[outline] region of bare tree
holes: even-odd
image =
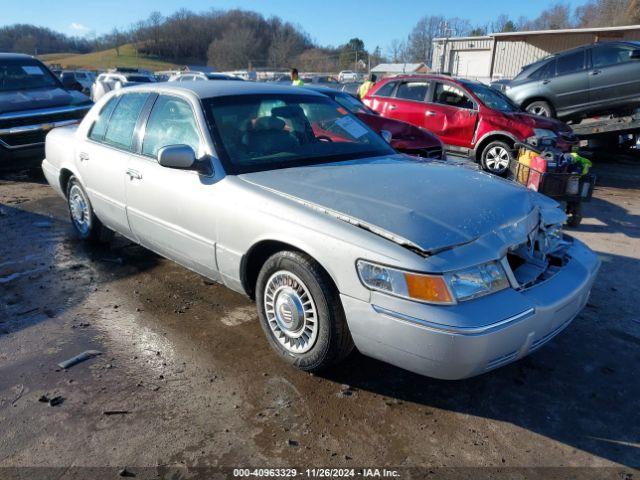
[[[429,65],[431,64],[433,43],[434,38],[438,37],[443,35],[443,29],[445,21],[444,17],[440,16],[424,16],[416,24],[409,35],[407,42],[407,53],[411,61],[419,62],[423,62]]]
[[[221,69],[236,69],[249,67],[252,61],[255,61],[257,55],[256,46],[256,36],[254,32],[247,28],[241,28],[237,29],[230,29],[219,39],[213,41],[208,50],[208,64]]]
[[[526,23],[524,27],[525,30],[554,30],[566,28],[570,28],[574,25],[572,12],[569,5],[558,3],[545,10],[535,19]]]
[[[408,57],[407,50],[407,46],[405,41],[397,39],[393,39],[389,45],[388,50],[389,56],[391,61],[395,63],[403,62],[401,63],[407,62]]]

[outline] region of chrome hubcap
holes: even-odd
[[[485,159],[485,164],[488,170],[494,173],[503,173],[507,169],[509,165],[510,157],[508,151],[504,148],[499,146],[495,146],[490,149],[487,153]]]
[[[533,114],[534,115],[546,117],[550,117],[550,113],[548,111],[544,106],[540,105],[532,105],[527,109],[529,113]]]
[[[290,272],[282,270],[273,274],[267,282],[264,295],[265,311],[269,326],[278,342],[289,352],[300,354],[309,351],[315,343],[318,331],[318,324],[315,304],[305,284],[295,275]]]
[[[76,227],[82,234],[86,234],[89,230],[91,226],[91,218],[88,203],[82,190],[79,186],[73,185],[70,190],[69,197],[69,206],[72,219]]]

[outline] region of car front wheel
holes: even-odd
[[[502,141],[494,141],[486,145],[481,154],[481,164],[484,170],[495,175],[504,176],[508,170],[510,164],[514,157],[513,150],[511,146]]]
[[[315,260],[301,252],[283,251],[275,254],[266,261],[257,278],[256,297],[260,322],[270,344],[281,357],[298,368],[307,371],[318,371],[337,363],[348,355],[353,348],[353,343],[349,332],[339,296],[329,276]]]
[[[94,213],[89,199],[84,189],[79,181],[74,175],[68,181],[66,193],[69,211],[72,224],[79,238],[83,240],[100,242],[110,240],[113,232],[103,225]]]

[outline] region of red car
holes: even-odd
[[[365,96],[364,103],[385,117],[400,120],[428,130],[440,137],[449,152],[467,155],[480,163],[485,170],[500,175],[504,175],[514,154],[514,143],[534,136],[555,138],[560,149],[568,149],[578,141],[569,126],[557,120],[532,115],[524,112],[501,92],[482,83],[440,75],[412,75],[387,78],[377,83]]]
[[[404,122],[384,117],[369,108],[358,99],[347,93],[328,88],[318,88],[310,87],[314,90],[318,91],[330,97],[347,110],[355,115],[377,133],[387,130],[391,135],[390,145],[399,152],[426,158],[443,159],[443,144],[436,136],[422,128]]]

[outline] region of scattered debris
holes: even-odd
[[[125,415],[131,413],[130,411],[126,410],[105,410],[104,412],[103,410],[103,415],[111,416],[112,415]]]
[[[24,392],[24,386],[22,383],[20,386],[20,389],[15,399],[13,400],[12,405],[15,406],[17,401],[21,398]]]
[[[118,472],[118,475],[121,477],[134,477],[136,476],[135,473],[134,473],[130,471],[125,467]]]
[[[39,402],[43,403],[47,403],[52,407],[62,404],[64,402],[64,398],[62,396],[48,397],[45,393],[38,398]]]
[[[33,313],[39,310],[40,309],[36,307],[25,311],[19,312],[16,314],[19,316],[27,315],[31,313]]]
[[[65,361],[58,363],[58,366],[64,369],[69,368],[77,364],[93,357],[101,354],[101,352],[96,350],[89,350],[81,353]]]
[[[299,446],[299,442],[296,440],[292,439],[288,439],[287,441],[287,445],[291,447],[297,447]]]

